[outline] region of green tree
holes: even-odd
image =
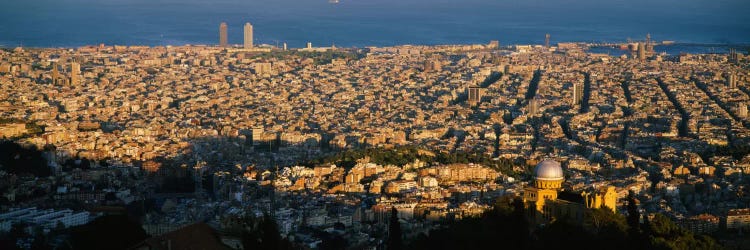
[[[278,225],[277,225],[276,221],[269,216],[267,216],[262,220],[261,225],[262,234],[261,241],[261,249],[281,249],[281,244],[282,238],[278,229]]]
[[[136,221],[124,215],[107,215],[98,218],[87,224],[71,228],[70,245],[72,249],[126,249],[146,239],[148,236],[140,224]]]
[[[593,209],[589,209],[585,211],[586,216],[584,218],[584,227],[594,232],[594,233],[598,233],[607,227],[611,227],[615,230],[625,232],[627,228],[626,222],[624,217],[618,214],[615,214],[611,209],[607,208],[597,208]]]
[[[292,249],[292,243],[282,237],[278,229],[278,225],[272,217],[266,215],[261,220],[257,221],[249,217],[246,222],[245,229],[241,235],[241,240],[244,249],[276,250]]]
[[[649,233],[650,231],[648,249],[667,249],[671,250],[684,249],[724,249],[714,239],[705,235],[699,235],[697,236],[686,230],[681,228],[664,215],[657,213],[649,223]]]
[[[249,229],[244,230],[241,235],[241,240],[243,247],[243,249],[261,249],[260,246],[260,240],[259,242],[260,235],[260,231],[251,228],[247,228]]]
[[[527,249],[531,247],[529,239],[529,229],[524,214],[524,206],[520,197],[515,197],[507,196],[497,200],[493,209],[484,213],[482,216],[447,222],[444,227],[430,231],[428,235],[421,235],[411,242],[407,249],[498,249],[498,244],[500,241],[504,249]]]
[[[388,239],[387,248],[390,250],[399,250],[403,248],[402,235],[401,226],[398,217],[398,212],[395,207],[392,207],[391,214],[389,222]]]
[[[43,232],[39,232],[35,234],[35,235],[31,245],[31,250],[43,250],[52,249],[52,248],[47,242],[47,238]]]
[[[29,235],[26,230],[26,229],[28,225],[24,223],[13,223],[11,226],[8,237],[9,238],[8,242],[10,243],[11,247],[10,249],[19,249],[17,245],[18,240],[28,237]]]
[[[582,242],[593,242],[592,239],[595,239],[595,235],[590,234],[580,226],[569,223],[569,221],[565,219],[561,219],[553,222],[544,228],[536,232],[537,238],[534,245],[535,248],[544,249],[578,249]]]
[[[47,160],[43,157],[42,152],[35,147],[25,147],[12,141],[9,141],[0,139],[0,169],[12,174],[21,175],[27,174],[39,177],[45,177],[50,175],[51,171],[47,164]]]
[[[640,228],[640,213],[638,210],[636,199],[634,193],[631,191],[628,196],[627,201],[627,222],[629,229],[628,231],[631,237],[640,236],[641,233]]]
[[[347,249],[347,241],[341,235],[324,232],[321,232],[320,238],[322,241],[318,247],[322,250],[340,250]]]
[[[63,222],[62,224],[62,221],[58,221],[55,226],[54,231],[59,232],[65,230],[65,226]]]
[[[649,216],[645,215],[643,217],[643,223],[641,226],[641,231],[644,237],[648,237],[647,236],[652,234],[650,223]]]
[[[627,225],[625,217],[619,214],[614,213],[611,209],[604,207],[603,208],[589,209],[585,212],[583,228],[595,236],[593,238],[592,244],[600,246],[611,246],[615,249],[628,249],[628,244]]]

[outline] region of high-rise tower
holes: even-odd
[[[548,48],[550,47],[550,34],[546,34],[545,37],[545,47]]]
[[[539,107],[540,103],[540,101],[536,96],[530,100],[529,101],[527,108],[527,111],[529,115],[533,116],[537,114],[538,112]]]
[[[737,88],[737,78],[735,74],[731,72],[729,72],[724,75],[728,76],[726,77],[727,81],[726,80],[727,86],[727,87],[732,88]]]
[[[245,49],[249,49],[253,48],[254,44],[253,43],[253,27],[249,22],[245,24],[244,29],[244,47]]]
[[[70,84],[72,85],[76,85],[80,83],[80,64],[76,62],[72,62],[71,65],[71,69],[70,71],[71,75],[71,79]]]
[[[51,66],[52,70],[52,78],[53,82],[57,80],[59,77],[59,72],[57,62],[52,62]]]
[[[638,59],[641,61],[645,61],[646,59],[646,48],[645,43],[638,43]]]
[[[581,103],[583,99],[584,85],[583,83],[574,83],[573,88],[573,94],[572,103],[573,105],[577,105]]]
[[[748,117],[748,107],[747,103],[743,102],[738,102],[736,103],[737,109],[737,116],[744,118]]]
[[[473,104],[477,104],[481,102],[482,90],[480,87],[469,87],[467,91],[468,91],[468,102],[473,105]]]
[[[227,24],[224,22],[222,22],[219,27],[219,46],[223,47],[227,47],[228,45]]]
[[[645,47],[647,52],[651,52],[653,50],[653,46],[651,42],[651,38],[650,33],[647,33],[646,39],[646,43]]]
[[[734,63],[738,63],[739,61],[738,52],[737,54],[736,49],[732,48],[730,48],[729,52],[729,62]]]

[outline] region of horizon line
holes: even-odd
[[[134,46],[154,48],[159,47],[187,47],[191,46],[202,47],[220,47],[219,44],[195,44],[187,43],[180,45],[173,44],[159,45],[127,44],[107,44],[101,43],[99,44],[89,44],[74,46],[24,46],[21,44],[16,46],[0,44],[0,49],[30,48],[33,49],[74,49],[90,47],[97,47],[103,44],[108,47],[117,46],[124,46],[129,47]],[[465,43],[429,44],[409,43],[381,46],[374,45],[360,46],[340,46],[331,44],[337,48],[345,49],[358,48],[368,48],[372,47],[381,48],[405,46],[452,46],[475,45],[488,45],[489,43]],[[746,46],[750,47],[750,42],[734,43],[721,43],[699,42],[679,42],[672,40],[663,40],[661,41],[652,41],[652,45],[663,45],[667,46],[676,45],[722,46]],[[625,41],[606,42],[588,41],[561,41],[554,44],[564,43],[585,44],[589,45],[604,44],[612,45],[617,44],[629,44],[643,42],[641,41],[633,41],[629,42]],[[499,47],[524,46],[532,45],[544,46],[544,43],[516,43],[503,45],[501,42]],[[281,48],[271,44],[264,43],[254,46],[260,48]],[[230,48],[236,47],[239,48],[244,44],[239,43],[237,44],[230,44]],[[303,49],[307,47],[289,47],[288,50],[297,49]],[[664,41],[669,41],[671,44],[663,44]],[[327,46],[320,46],[312,48],[321,48]],[[489,40],[493,42],[498,40]]]

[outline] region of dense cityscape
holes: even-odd
[[[750,124],[750,57],[744,52],[669,55],[652,50],[658,42],[645,35],[643,40],[613,45],[625,52],[621,57],[591,52],[589,43],[551,43],[547,34],[543,44],[506,46],[491,40],[487,44],[342,48],[334,46],[297,48],[253,44],[253,25],[244,25],[244,45],[227,44],[227,24],[219,25],[219,45],[149,46],[100,45],[71,48],[18,48],[0,50],[0,194],[0,228],[9,248],[86,249],[78,239],[86,227],[116,216],[127,217],[143,235],[133,241],[110,242],[109,249],[187,249],[189,244],[205,249],[249,249],[251,229],[273,224],[281,241],[296,249],[389,249],[414,248],[431,232],[499,209],[503,201],[521,200],[530,235],[560,221],[586,226],[590,211],[606,210],[612,216],[635,216],[635,225],[665,217],[691,235],[711,235],[709,240],[728,249],[750,249],[746,235],[750,225]]]

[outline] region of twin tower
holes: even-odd
[[[251,49],[254,47],[253,42],[253,27],[249,22],[244,25],[244,49]],[[227,24],[224,22],[222,22],[219,27],[219,45],[222,47],[228,47],[228,41]]]

